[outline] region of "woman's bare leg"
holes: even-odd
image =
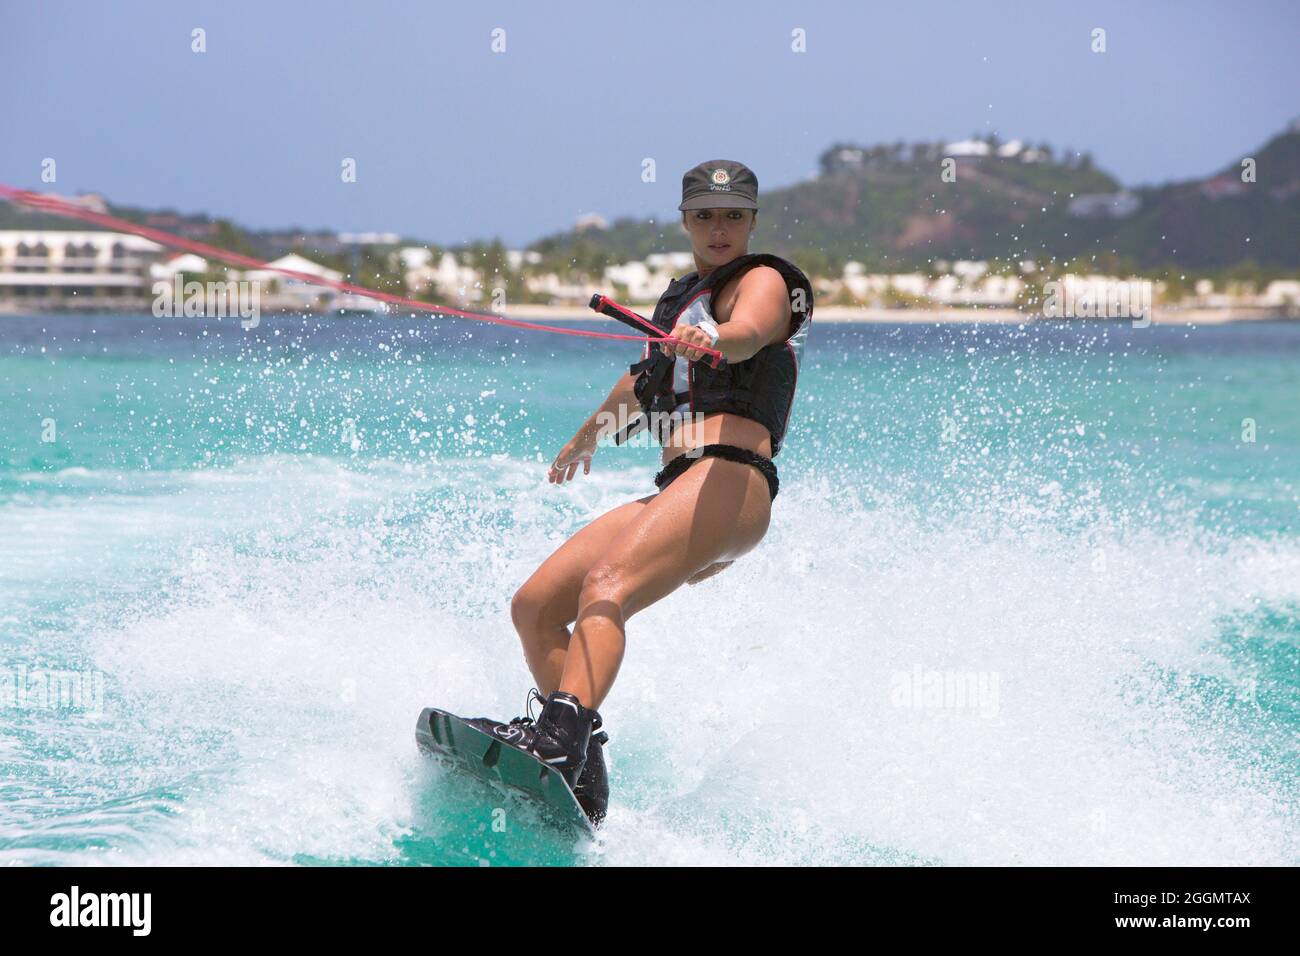
[[[770,518],[770,498],[766,478],[752,466],[709,456],[696,463],[653,498],[620,530],[581,582],[577,619],[565,653],[556,657],[564,662],[559,689],[574,694],[584,706],[598,710],[612,687],[624,653],[626,619],[676,590],[680,585],[721,562],[729,562],[751,550],[765,535]]]
[[[619,506],[591,521],[554,552],[517,591],[511,603],[512,620],[523,645],[526,662],[540,692],[546,696],[559,689],[565,656],[570,640],[569,626],[577,617],[582,583],[590,570],[623,529],[638,516],[654,496],[649,496]]]

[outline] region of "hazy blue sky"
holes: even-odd
[[[576,215],[674,215],[683,170],[707,158],[738,158],[754,167],[764,188],[788,185],[814,175],[818,154],[833,142],[929,141],[984,132],[1090,150],[1098,164],[1130,185],[1207,174],[1259,146],[1300,112],[1300,1],[1220,2],[748,2],[735,3],[397,2],[0,2],[0,182],[38,189],[41,159],[57,159],[57,191],[98,190],[118,202],[218,213],[254,227],[292,225],[391,230],[447,243],[498,235],[515,245],[571,224]],[[358,183],[340,182],[342,158],[358,160]],[[190,52],[192,28],[206,28],[208,53]],[[641,182],[641,161],[650,156],[658,163],[658,182]],[[1092,28],[1106,28],[1108,52],[1090,52]],[[793,28],[806,29],[808,53],[790,52]],[[507,53],[490,52],[491,30],[506,30]]]

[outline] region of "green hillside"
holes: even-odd
[[[1135,210],[1123,217],[1088,216],[1071,209],[1072,199],[1124,191],[1117,179],[1094,166],[1088,155],[1059,158],[1040,145],[1034,161],[996,155],[956,157],[956,181],[941,181],[942,143],[866,147],[837,143],[821,155],[821,174],[811,180],[764,193],[754,247],[797,257],[809,272],[837,272],[846,260],[859,260],[872,269],[923,268],[935,259],[978,259],[1014,263],[1027,259],[1045,262],[1095,257],[1141,268],[1180,267],[1209,271],[1246,263],[1286,270],[1300,267],[1296,224],[1300,222],[1300,132],[1288,130],[1251,155],[1257,162],[1258,182],[1240,185],[1240,167],[1235,165],[1202,180],[1129,190]],[[533,245],[551,259],[586,261],[599,252],[610,262],[689,247],[676,218],[662,222],[622,220],[609,230],[554,234]],[[1216,176],[1238,183],[1238,194],[1212,192]]]

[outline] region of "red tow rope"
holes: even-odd
[[[513,319],[498,315],[463,311],[446,306],[432,304],[340,281],[283,268],[246,256],[94,211],[56,197],[19,189],[0,183],[0,197],[10,202],[60,216],[81,220],[139,236],[165,246],[181,249],[243,268],[271,271],[307,283],[329,287],[345,292],[438,315],[448,315],[530,330],[592,338],[645,342],[646,335],[633,335],[558,327]],[[650,336],[654,341],[679,342],[674,337]],[[722,357],[720,352],[692,345],[700,351]]]

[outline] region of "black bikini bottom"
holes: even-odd
[[[693,449],[671,460],[654,478],[654,482],[661,491],[691,466],[695,462],[705,457],[718,457],[741,463],[755,466],[763,475],[768,483],[771,501],[775,498],[778,492],[779,484],[777,470],[772,460],[749,450],[726,444],[708,444],[699,449]]]

